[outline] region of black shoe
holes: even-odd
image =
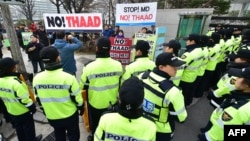
[[[36,141],[41,141],[43,137],[41,133],[40,135],[36,136]]]
[[[94,139],[92,135],[88,135],[87,140],[88,141],[93,141]]]

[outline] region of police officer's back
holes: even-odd
[[[155,67],[155,63],[148,58],[148,54],[150,47],[148,42],[146,41],[140,40],[136,42],[135,49],[136,52],[135,61],[130,64],[126,66],[125,71],[122,77],[122,82],[126,80],[127,79],[132,76],[136,76],[143,72],[148,71],[146,70],[151,70]]]
[[[106,111],[108,107],[117,103],[117,96],[120,83],[121,75],[122,77],[123,70],[122,66],[120,62],[111,58],[109,53],[110,51],[111,45],[110,40],[106,37],[101,37],[97,40],[96,47],[96,60],[85,65],[82,72],[80,84],[81,88],[87,91],[89,107],[88,108],[90,114],[89,119],[90,117],[90,122],[92,133],[94,133],[100,118],[100,117],[104,111]],[[87,137],[90,138],[94,138],[91,136]]]
[[[66,141],[66,132],[70,141],[75,141],[79,140],[80,136],[79,125],[79,121],[78,123],[79,117],[78,108],[82,111],[83,100],[80,88],[78,82],[74,76],[68,73],[63,71],[62,65],[60,64],[60,60],[59,53],[57,49],[51,46],[45,47],[40,51],[40,57],[45,64],[45,71],[38,74],[34,77],[33,84],[34,89],[37,96],[37,100],[44,112],[46,117],[53,128],[54,128],[56,140]]]
[[[104,141],[113,140],[147,140],[154,141],[156,136],[156,127],[154,121],[144,117],[142,111],[142,105],[144,97],[144,90],[142,82],[136,77],[131,77],[124,82],[119,92],[119,99],[118,112],[104,114],[101,118],[98,126],[95,133],[95,141],[104,140]]]

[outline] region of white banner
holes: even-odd
[[[144,3],[126,4],[117,4],[116,7],[116,25],[123,26],[134,26],[151,25],[155,25],[157,8],[157,2],[154,2],[150,3]]]
[[[86,32],[90,31],[94,31],[98,32],[102,31],[103,27],[102,22],[102,14],[100,13],[80,13],[78,14],[45,14],[43,15],[45,27],[47,31],[63,30],[72,31],[86,31]]]

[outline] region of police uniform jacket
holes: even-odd
[[[103,109],[108,108],[111,104],[115,104],[117,101],[118,91],[123,70],[121,63],[109,57],[99,57],[97,56],[96,60],[84,66],[83,71],[81,77],[80,85],[81,89],[86,89],[88,94],[88,101],[91,106],[97,109]]]
[[[220,106],[220,108],[216,108],[213,112],[210,118],[211,124],[212,122],[212,126],[205,134],[205,135],[208,141],[220,141],[224,140],[224,135],[223,129],[224,131],[224,125],[249,125],[250,123],[250,97],[250,93],[245,93],[236,90],[231,92],[231,96],[226,99]]]
[[[19,79],[19,73],[11,73],[0,77],[0,97],[3,101],[6,107],[9,114],[13,116],[18,116],[23,114],[29,112],[29,108],[27,108],[33,104],[33,103],[31,99],[29,98],[29,94],[27,86],[24,82]]]
[[[64,119],[72,116],[77,111],[77,107],[81,107],[83,103],[83,100],[81,92],[78,81],[76,80],[75,76],[72,75],[63,71],[60,64],[56,64],[54,65],[46,65],[45,70],[34,77],[33,84],[34,89],[39,101],[41,104],[46,116],[49,120],[53,120]]]
[[[147,119],[142,116],[139,117],[134,119],[127,119],[129,118],[123,116],[118,113],[105,113],[100,119],[100,121],[95,133],[94,140],[95,141],[112,141],[117,140],[136,141],[134,140],[141,141],[155,141],[156,135],[156,129],[155,124],[154,122]]]
[[[153,71],[144,73],[139,75],[139,78],[143,81],[144,87],[145,97],[144,95],[143,109],[145,114],[153,118],[155,121],[157,129],[157,132],[164,133],[172,133],[174,129],[174,120],[172,119],[175,119],[179,122],[183,122],[186,118],[187,117],[187,113],[184,104],[184,98],[181,90],[173,84],[173,82],[169,80],[170,76],[156,68]]]
[[[142,57],[137,57],[134,62],[133,62],[130,64],[126,66],[125,71],[125,72],[122,77],[122,82],[123,82],[127,79],[132,76],[136,76],[143,72],[147,71],[148,70],[153,70],[154,66],[155,68],[155,63],[146,56],[147,57],[140,56]]]

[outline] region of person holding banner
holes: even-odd
[[[76,75],[77,68],[76,66],[76,62],[74,56],[74,52],[77,50],[82,47],[82,42],[75,37],[74,37],[71,35],[66,35],[65,31],[57,31],[56,34],[56,39],[53,46],[59,50],[60,54],[61,62],[63,69],[63,71],[67,72],[73,75]],[[71,43],[70,43],[66,40],[70,40],[73,42]]]
[[[9,117],[10,115],[11,122],[13,126],[16,130],[18,140],[21,141],[39,141],[42,139],[42,135],[40,135],[36,137],[34,120],[33,119],[33,115],[36,111],[36,107],[35,105],[29,96],[27,85],[19,78],[20,74],[20,73],[15,72],[17,71],[17,67],[18,61],[16,61],[9,57],[7,57],[0,60],[0,97],[4,103],[6,107]]]
[[[96,43],[96,60],[85,65],[83,69],[81,77],[80,86],[82,89],[86,90],[88,99],[88,107],[90,126],[92,133],[92,135],[89,135],[88,138],[89,141],[93,140],[93,133],[94,134],[100,118],[103,112],[107,111],[109,107],[113,107],[118,101],[117,96],[119,88],[120,83],[120,79],[123,73],[123,69],[120,62],[111,58],[110,55],[111,44],[110,40],[106,37],[100,37]]]
[[[139,74],[148,70],[153,70],[153,69],[155,66],[155,62],[151,61],[148,56],[148,51],[149,53],[150,46],[148,42],[143,40],[138,40],[135,46],[135,52],[136,50],[135,57],[135,61],[125,67],[125,73],[123,74],[121,82],[125,81],[127,79],[132,76],[138,76]]]

